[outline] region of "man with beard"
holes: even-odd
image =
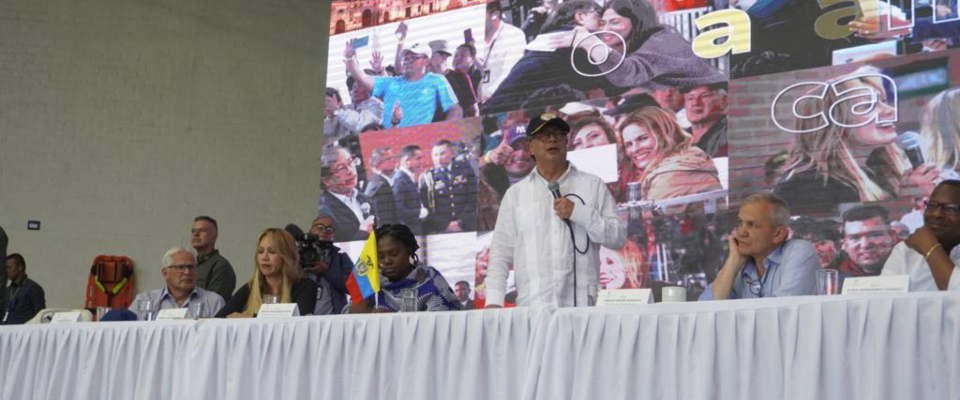
[[[392,187],[396,201],[396,215],[401,224],[406,225],[417,236],[422,235],[423,231],[422,220],[426,215],[426,211],[421,204],[421,199],[417,183],[422,164],[422,151],[418,145],[408,145],[401,150],[400,163],[399,169],[394,173]]]
[[[374,229],[375,213],[368,198],[359,192],[356,165],[356,159],[344,148],[337,146],[331,146],[324,151],[321,162],[321,182],[323,191],[320,197],[320,212],[334,217],[333,225],[337,227],[335,241],[339,242],[359,240],[366,240],[370,232]]]
[[[849,257],[848,261],[841,264],[839,268],[840,272],[853,276],[878,276],[896,241],[890,223],[887,211],[881,206],[870,204],[863,204],[855,207],[843,213],[843,242],[842,247]]]
[[[897,275],[906,274],[910,276],[910,291],[960,290],[960,274],[956,273],[957,265],[960,265],[960,204],[960,180],[945,180],[938,185],[925,203],[924,214],[924,226],[920,228],[905,241],[895,246],[882,271],[882,275]]]
[[[370,158],[370,163],[375,174],[367,183],[364,193],[366,197],[372,200],[377,211],[377,223],[381,225],[398,223],[396,212],[396,202],[392,187],[394,175],[399,162],[390,147],[385,146],[374,149]]]

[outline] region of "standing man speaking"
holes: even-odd
[[[550,305],[559,307],[588,306],[597,294],[600,268],[599,246],[618,250],[626,243],[626,226],[619,218],[615,202],[605,183],[597,176],[580,171],[567,161],[567,138],[570,128],[566,122],[551,113],[545,113],[530,120],[526,133],[530,139],[529,150],[536,164],[535,170],[508,189],[502,201],[492,241],[486,285],[486,304],[489,309],[503,306],[509,267],[514,266],[519,306],[533,306]]]

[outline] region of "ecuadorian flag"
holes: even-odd
[[[371,232],[358,260],[351,274],[348,278],[346,284],[353,303],[356,304],[380,291],[379,270],[377,255],[376,236]]]

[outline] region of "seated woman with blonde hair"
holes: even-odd
[[[254,262],[254,274],[250,281],[239,289],[216,315],[217,318],[248,318],[256,316],[263,302],[263,295],[277,296],[279,303],[296,303],[302,316],[309,314],[315,310],[318,286],[311,280],[305,277],[299,263],[299,257],[294,237],[286,230],[270,227],[259,236]]]
[[[676,121],[674,115],[658,107],[645,107],[626,116],[618,125],[626,156],[630,163],[624,174],[626,184],[640,182],[640,198],[646,200],[661,200],[718,190],[722,190],[717,169],[711,158],[704,152],[693,144],[693,137],[683,130]],[[622,193],[630,193],[625,187]]]
[[[416,302],[414,306],[417,311],[438,311],[461,310],[461,304],[456,298],[444,277],[434,268],[420,263],[416,252],[419,248],[416,238],[407,226],[400,224],[389,224],[378,227],[375,233],[377,240],[377,255],[381,278],[381,291],[367,299],[349,306],[349,313],[392,312],[400,311],[403,306],[402,293],[409,290],[416,293]]]

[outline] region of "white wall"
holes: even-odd
[[[10,237],[9,253],[21,252],[27,260],[27,274],[46,289],[48,307],[81,307],[91,260],[98,254],[129,255],[137,265],[138,292],[160,287],[159,261],[167,247],[189,244],[189,230],[195,215],[208,214],[220,221],[220,250],[237,268],[238,286],[250,277],[256,238],[264,228],[295,222],[303,226],[315,215],[330,0],[12,0],[0,2],[0,222]],[[27,231],[27,220],[41,220],[41,231]]]

